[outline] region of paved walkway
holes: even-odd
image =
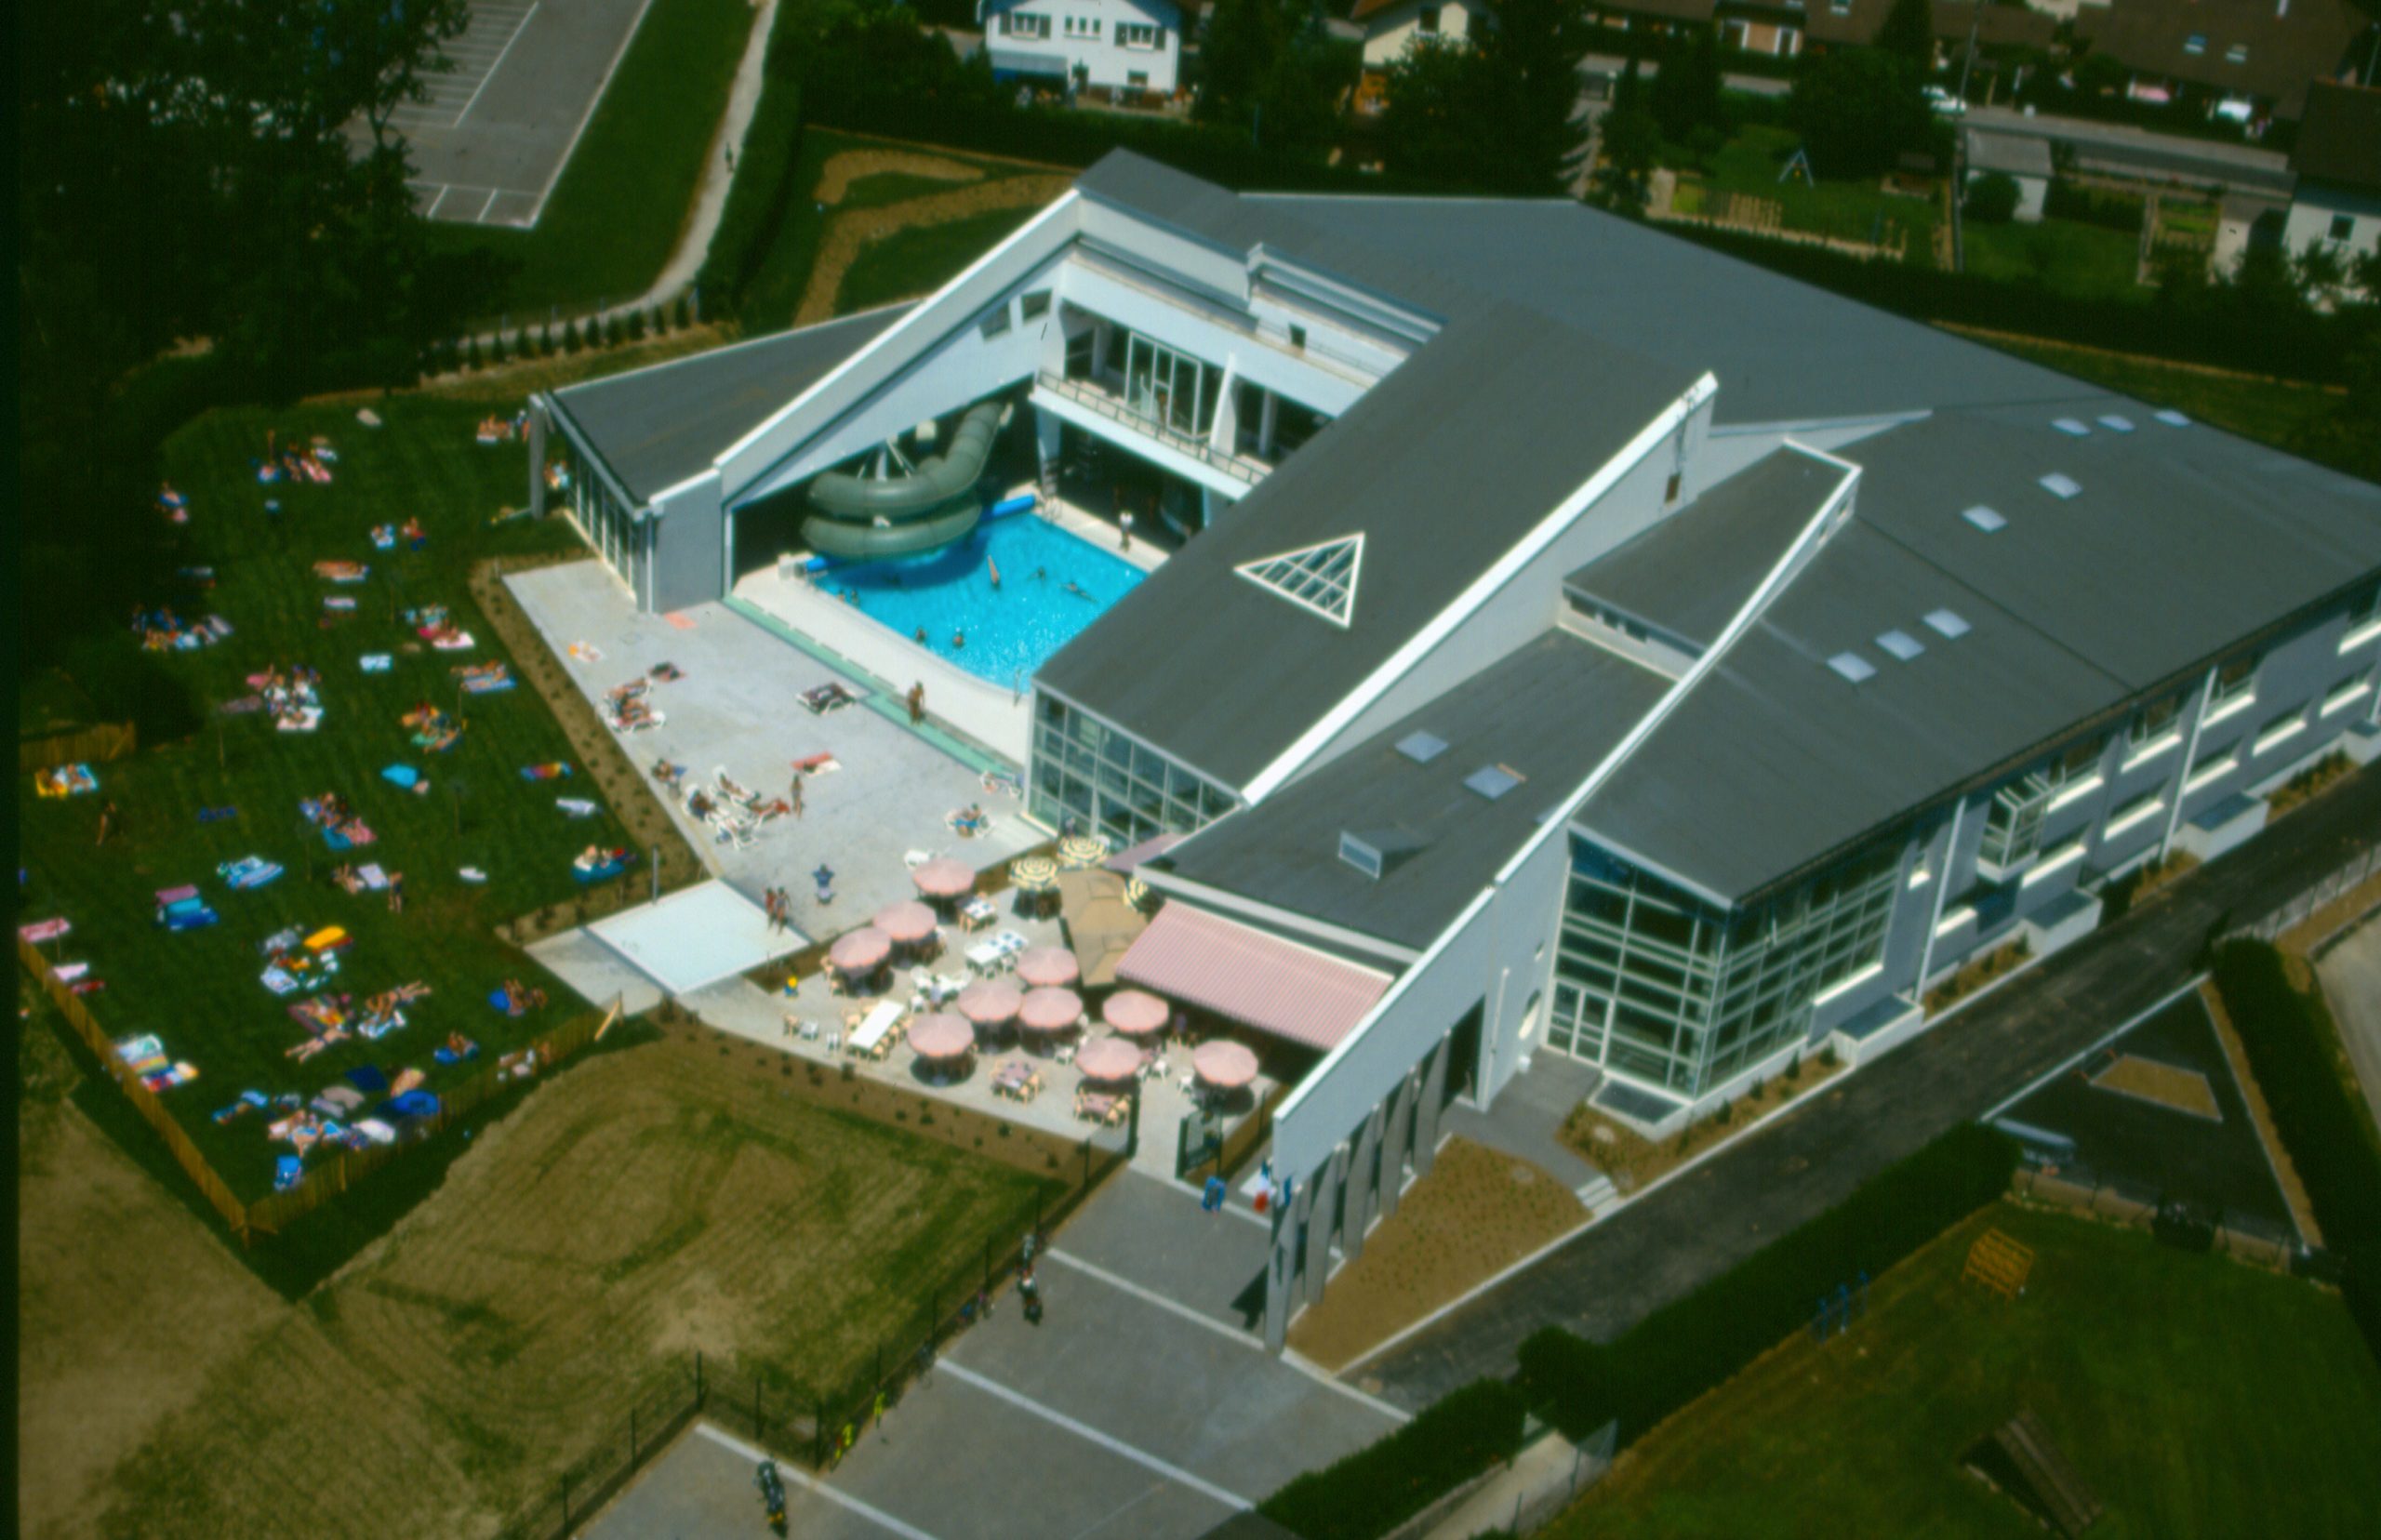
[[[2318,966],[2322,988],[2376,1121],[2381,1121],[2381,918],[2370,918],[2330,949]]]
[[[1012,1293],[951,1348],[878,1427],[866,1430],[835,1473],[818,1479],[787,1465],[790,1533],[848,1540],[900,1534],[913,1540],[1005,1540],[1024,1534],[1094,1540],[1193,1540],[1297,1476],[1366,1445],[1398,1425],[1399,1415],[1328,1377],[1265,1353],[1260,1342],[1208,1311],[1217,1251],[1262,1261],[1266,1232],[1240,1218],[1208,1214],[1170,1186],[1127,1173],[1112,1179],[1060,1233],[1038,1277],[1047,1313],[1042,1326],[1026,1325]],[[754,1451],[725,1424],[685,1438],[584,1533],[593,1540],[670,1535],[693,1540],[759,1533]]]
[[[1363,1370],[1359,1384],[1412,1409],[1481,1375],[1511,1374],[1518,1343],[1547,1323],[1606,1340],[1845,1198],[1879,1170],[2044,1076],[2172,991],[2187,976],[2212,933],[2259,919],[2355,856],[2381,830],[2381,775],[2362,772],[2228,855],[2175,882],[2142,907],[1740,1141],[1689,1173],[1614,1213],[1537,1263],[1464,1304]]]

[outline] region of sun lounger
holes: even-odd
[[[583,856],[573,863],[573,876],[581,883],[590,884],[613,879],[622,875],[629,870],[630,859],[625,856],[615,853],[607,856],[599,863],[589,864]]]
[[[359,664],[363,672],[369,674],[389,672],[392,670],[393,655],[386,653],[362,655],[359,658]]]
[[[60,938],[72,931],[72,923],[64,917],[55,917],[20,925],[18,933],[22,940],[37,945]]]
[[[601,809],[595,802],[583,799],[566,798],[557,798],[555,805],[572,818],[583,818],[595,816]]]
[[[800,698],[804,706],[815,715],[823,715],[856,703],[859,698],[839,683],[830,682],[803,693]]]
[[[805,775],[822,775],[841,770],[840,763],[831,753],[820,752],[791,761],[791,769]]]
[[[532,782],[568,777],[573,774],[572,765],[555,761],[521,767],[520,774],[522,778]]]

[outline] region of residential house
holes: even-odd
[[[2161,103],[2182,100],[2205,103],[2214,111],[2243,123],[2266,115],[2294,122],[2301,116],[2311,82],[2343,79],[2361,39],[2375,23],[2349,0],[2114,0],[2110,5],[2086,5],[2076,15],[2076,36],[2132,73],[2127,94],[2139,100]]]
[[[2328,246],[2351,262],[2381,253],[2381,88],[2321,83],[2310,87],[2291,165],[2297,178],[2284,228],[2284,244],[2293,254],[2313,246]]]
[[[1358,0],[1350,17],[1363,28],[1363,64],[1367,71],[1383,71],[1399,60],[1415,42],[1431,37],[1461,42],[1470,35],[1475,12],[1485,9],[1475,0]]]
[[[1171,95],[1178,86],[1182,35],[1182,10],[1170,0],[978,0],[978,14],[995,76],[1077,88],[1091,86]]]

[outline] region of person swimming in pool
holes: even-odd
[[[954,650],[964,649],[965,643],[964,631],[954,631],[951,644]]]
[[[925,629],[921,626],[915,630],[914,638],[915,642],[922,645],[928,644],[928,634]]]
[[[1064,585],[1064,591],[1076,596],[1089,600],[1093,597],[1074,580],[1069,578]]]
[[[1046,567],[1037,567],[1033,575],[1034,578],[1039,581],[1046,581],[1048,577]]]

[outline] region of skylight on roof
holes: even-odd
[[[1972,629],[1971,624],[1956,612],[1948,608],[1937,608],[1922,617],[1926,626],[1947,639],[1957,639],[1968,633]]]
[[[2117,433],[2128,433],[2134,431],[2135,426],[2130,419],[2121,415],[2112,414],[2099,416],[2097,420],[2103,426]]]
[[[1911,661],[1923,653],[1924,645],[1902,630],[1895,629],[1881,634],[1875,639],[1878,646],[1886,653],[1904,662]]]
[[[2171,427],[2180,428],[2190,426],[2193,420],[2183,413],[2171,409],[2161,409],[2154,414],[2157,420]]]
[[[1828,660],[1828,667],[1848,681],[1856,684],[1875,676],[1877,670],[1856,652],[1847,650],[1835,655]]]
[[[1997,532],[2006,526],[2007,520],[1989,506],[1975,505],[1965,510],[1962,516],[1977,530],[1988,534]]]
[[[1343,628],[1350,625],[1364,538],[1362,533],[1241,564],[1234,569],[1241,575]]]
[[[2081,485],[2063,473],[2054,472],[2041,477],[2039,483],[2045,490],[2063,499],[2071,499],[2080,494],[2082,489]]]
[[[1466,778],[1463,784],[1470,790],[1491,801],[1500,798],[1521,784],[1523,777],[1504,766],[1493,765],[1481,768]]]
[[[1447,750],[1448,745],[1443,740],[1426,731],[1417,731],[1402,739],[1395,746],[1398,752],[1417,763],[1428,763]]]
[[[2061,418],[2054,421],[2053,425],[2057,431],[2074,437],[2084,437],[2089,435],[2090,427],[2079,419],[2071,418]]]

